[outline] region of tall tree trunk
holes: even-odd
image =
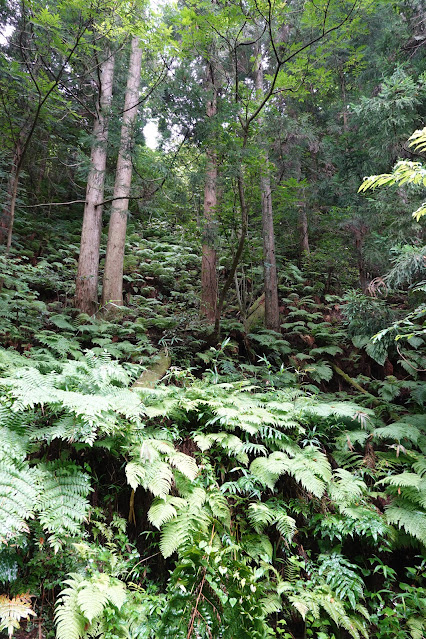
[[[216,217],[217,195],[217,156],[214,148],[210,147],[207,151],[207,161],[204,194],[202,256],[201,283],[201,314],[211,323],[215,322],[217,307],[218,284],[216,262],[217,264],[216,247],[217,223]],[[214,71],[211,61],[207,67],[207,75],[206,82],[209,95],[206,111],[208,118],[213,118],[217,113],[217,89],[215,85]]]
[[[305,187],[301,184],[299,185],[300,193],[299,199],[297,204],[298,208],[298,225],[299,247],[299,254],[300,262],[302,263],[310,253],[308,223],[306,203]],[[302,183],[302,171],[301,160],[298,160],[296,167],[297,182]]]
[[[268,153],[265,148],[260,147],[261,174],[260,183],[262,215],[263,259],[264,285],[265,299],[265,324],[267,328],[278,332],[280,328],[277,273],[275,249],[275,240],[271,190]],[[257,46],[257,51],[255,69],[255,83],[257,91],[262,95],[264,90],[263,83],[263,72],[261,47]],[[262,123],[259,117],[260,124]]]
[[[20,135],[16,145],[13,158],[11,171],[9,177],[5,204],[0,221],[0,244],[6,244],[6,254],[10,253],[15,213],[17,195],[19,182],[20,173],[22,165],[22,136]]]
[[[86,192],[86,200],[84,210],[77,278],[75,304],[78,309],[91,315],[96,311],[98,303],[98,279],[100,242],[102,226],[102,208],[100,204],[104,198],[104,185],[107,155],[108,125],[108,111],[111,103],[112,95],[114,67],[114,56],[108,53],[106,58],[101,67],[100,76],[99,99],[93,132],[93,141],[91,155],[91,166],[88,177]]]
[[[239,241],[237,247],[229,272],[219,296],[216,312],[213,336],[217,339],[220,335],[220,323],[222,311],[228,290],[233,282],[238,265],[243,252],[248,226],[248,209],[245,197],[245,186],[242,166],[238,170],[237,182],[241,214],[241,225]],[[246,145],[247,137],[245,137],[243,143],[243,149]]]
[[[346,91],[346,84],[344,72],[342,65],[339,65],[338,70],[342,99],[343,108],[342,110],[343,126],[343,130],[346,134],[349,130],[348,121],[348,109]],[[347,139],[346,142],[347,144]]]
[[[303,198],[299,201],[298,208],[299,206],[298,219],[299,238],[300,248],[300,254],[301,260],[307,257],[310,253],[307,212],[306,207],[306,202],[303,194]]]
[[[120,147],[117,164],[116,174],[107,245],[102,295],[102,304],[111,304],[123,305],[123,268],[129,199],[132,175],[132,169],[131,150],[134,124],[138,111],[139,93],[142,59],[142,52],[138,37],[134,37],[132,40],[122,125]]]

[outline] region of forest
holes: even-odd
[[[0,637],[24,639],[426,639],[426,201],[426,6],[421,0],[0,0]]]

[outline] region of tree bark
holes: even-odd
[[[216,318],[218,289],[216,244],[217,226],[216,214],[217,198],[217,156],[214,148],[210,147],[207,151],[207,160],[204,193],[203,221],[202,258],[201,281],[201,304],[200,308],[201,314],[209,323],[214,323]],[[206,111],[208,118],[213,118],[217,113],[217,91],[212,63],[208,62],[206,82],[209,95]]]
[[[142,59],[142,52],[138,37],[134,37],[132,40],[122,125],[120,147],[118,158],[113,198],[121,198],[113,201],[109,226],[102,294],[102,305],[123,305],[123,278],[124,256],[129,199],[132,176],[132,170],[131,149],[133,137],[133,130],[138,111],[139,93]]]
[[[102,206],[98,205],[104,200],[104,185],[107,155],[108,125],[108,110],[111,104],[113,83],[114,65],[114,56],[109,53],[101,66],[99,94],[99,102],[96,113],[93,132],[93,141],[91,155],[91,166],[88,177],[82,229],[76,288],[75,306],[81,311],[91,315],[96,312],[98,304],[98,281],[100,244],[102,225]]]
[[[308,228],[308,223],[306,207],[306,203],[304,197],[299,202],[298,225],[299,231],[300,253],[301,261],[304,257],[306,258],[310,253],[309,239]]]
[[[270,179],[270,174],[268,164],[269,160],[267,150],[260,145],[261,175],[260,182],[262,217],[263,261],[265,304],[265,324],[266,328],[276,331],[280,330],[277,270],[276,263],[274,225]],[[263,94],[264,89],[263,84],[263,72],[261,47],[257,46],[257,51],[255,69],[255,86],[260,95]],[[263,120],[259,118],[260,126]]]
[[[6,256],[10,252],[16,204],[20,173],[22,165],[22,148],[21,137],[20,135],[15,148],[11,171],[9,177],[6,199],[6,203],[0,221],[0,244],[6,244]]]
[[[245,187],[242,167],[240,166],[237,179],[241,214],[241,228],[239,241],[227,278],[221,291],[217,305],[213,335],[217,339],[220,335],[220,321],[223,308],[227,293],[232,283],[241,257],[243,252],[248,226],[248,210],[245,197]],[[243,144],[246,145],[246,137]]]

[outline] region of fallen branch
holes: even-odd
[[[378,405],[381,403],[379,399],[370,393],[365,389],[346,373],[336,365],[332,364],[333,370],[340,376],[349,384],[362,393],[370,398],[374,405]]]

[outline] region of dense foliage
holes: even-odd
[[[306,639],[423,639],[426,635],[426,349],[426,251],[424,246],[425,128],[424,11],[418,0],[343,1],[187,0],[151,7],[145,1],[11,0],[1,3],[0,84],[2,145],[0,155],[0,635],[17,638],[102,639]],[[105,269],[105,254],[113,255],[115,230],[108,235],[108,214],[123,200],[125,251]],[[142,80],[133,121],[126,118],[130,80],[136,75]],[[156,149],[146,145],[147,120],[158,128]],[[105,296],[105,270],[118,286],[116,297]],[[142,50],[141,68],[131,70],[130,47]],[[125,189],[122,166],[134,177]]]

